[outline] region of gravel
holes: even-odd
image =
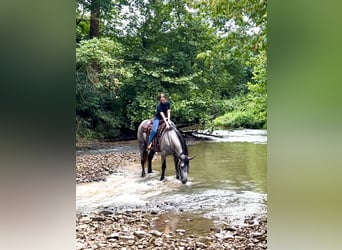
[[[152,214],[148,212],[136,210],[136,211],[117,212],[109,213],[94,212],[87,214],[77,214],[76,219],[76,248],[79,249],[257,249],[267,249],[267,226],[266,228],[267,220],[265,217],[250,217],[245,219],[245,223],[240,226],[231,226],[227,224],[220,228],[214,227],[205,235],[199,236],[186,231],[181,228],[177,228],[173,231],[169,231],[157,230],[155,223],[159,216],[158,214]]]

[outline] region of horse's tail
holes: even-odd
[[[137,133],[137,138],[140,143],[143,143],[145,141],[144,136],[144,131],[143,127],[146,122],[150,120],[145,120],[141,122],[138,128]]]

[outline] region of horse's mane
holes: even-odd
[[[183,154],[188,155],[188,151],[187,146],[185,140],[183,136],[178,129],[174,128],[176,129],[174,129],[181,143]]]

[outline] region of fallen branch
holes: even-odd
[[[192,130],[184,131],[180,130],[181,133],[186,136],[192,136],[192,137],[204,139],[205,138],[201,137],[201,135],[204,136],[202,135],[206,136],[219,138],[223,138],[223,136],[221,135],[212,134],[214,133],[211,131],[206,132],[204,131]]]

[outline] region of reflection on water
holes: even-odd
[[[266,213],[266,204],[267,200],[266,189],[266,144],[259,144],[243,142],[203,142],[189,146],[189,156],[196,156],[191,162],[188,184],[184,185],[175,178],[175,172],[172,157],[169,156],[167,162],[166,177],[164,181],[159,181],[161,164],[158,156],[153,162],[153,173],[148,175],[144,178],[140,178],[141,170],[139,165],[124,167],[122,172],[108,178],[106,182],[80,184],[76,186],[76,210],[81,211],[90,211],[100,207],[110,207],[120,211],[129,208],[175,212],[180,211],[193,214],[193,216],[200,215],[217,220],[242,221],[243,217],[249,215]],[[158,225],[161,231],[161,227],[166,227],[162,230],[172,230],[173,226],[178,225],[187,219],[179,217],[173,221],[163,218]],[[181,227],[191,226],[191,220]]]
[[[193,234],[199,236],[203,236],[207,234],[214,225],[212,220],[194,214],[186,213],[181,213],[177,214],[173,213],[164,213],[159,216],[155,222],[154,220],[155,229],[159,231],[167,234],[171,232],[182,232],[181,230],[189,231]]]
[[[189,155],[197,155],[191,162],[190,175],[196,183],[192,188],[201,189],[218,188],[257,191],[266,192],[266,145],[264,144],[244,143],[204,142],[189,147]],[[173,174],[172,169],[168,168],[168,173],[169,175]],[[169,165],[171,165],[171,161],[169,161]]]

